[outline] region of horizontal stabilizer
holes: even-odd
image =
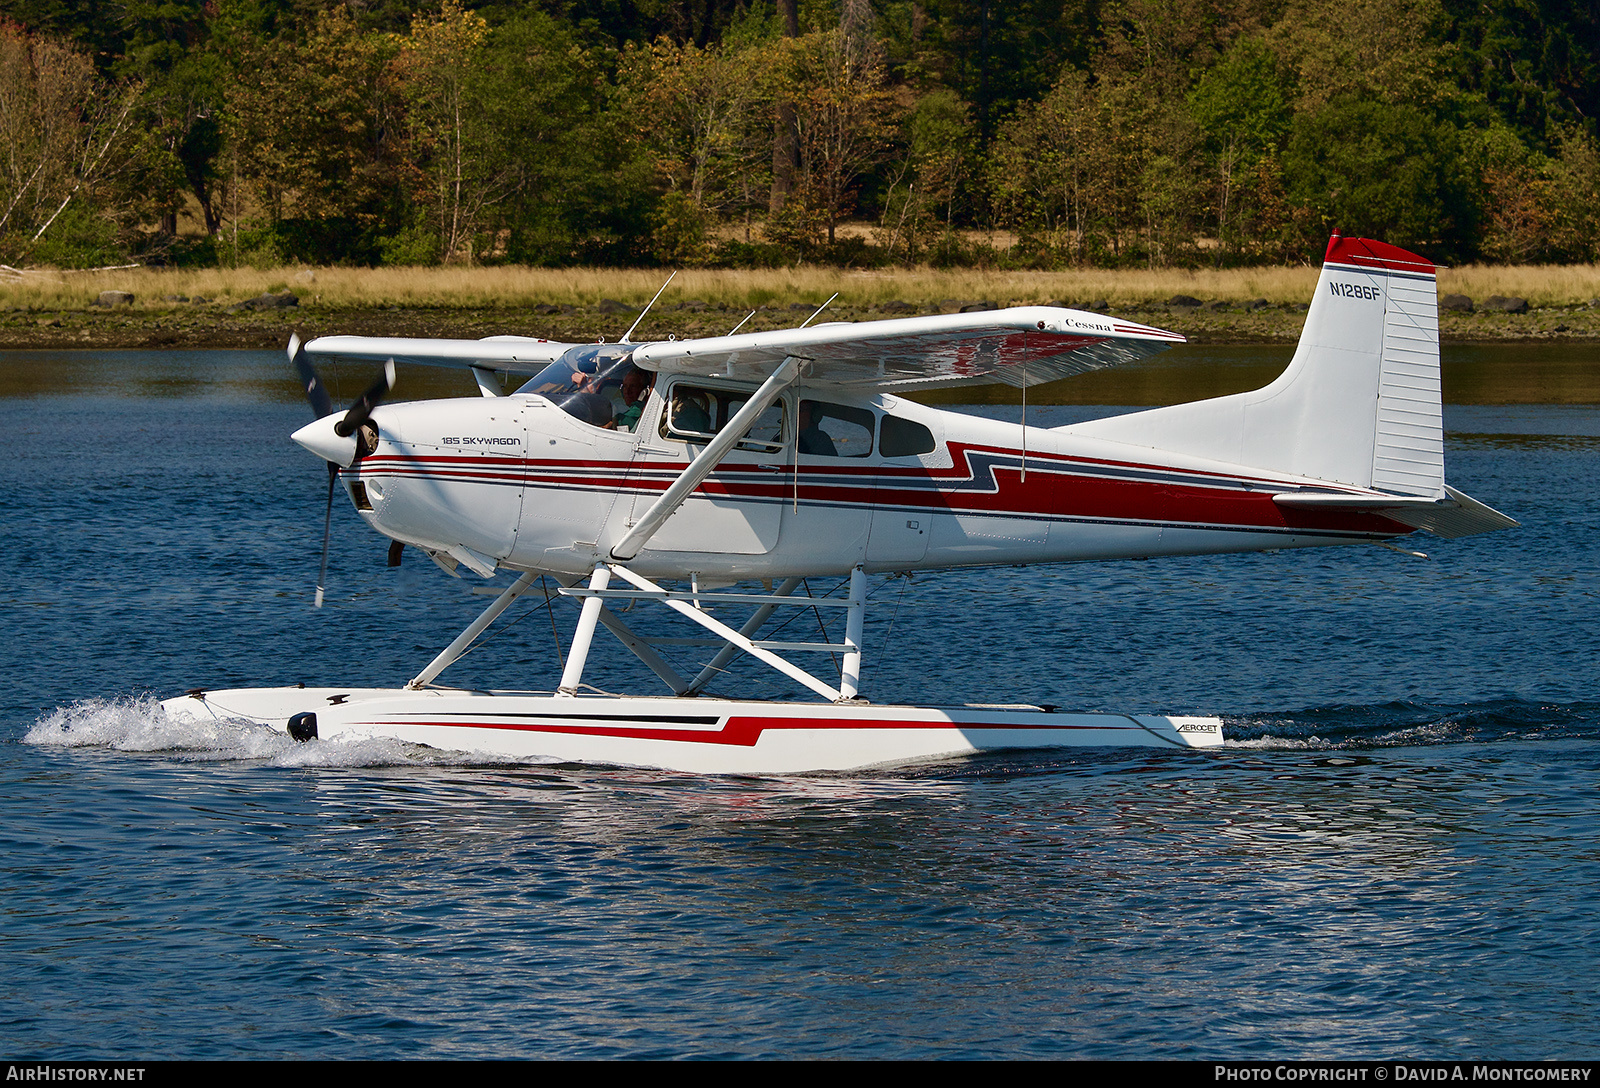
[[[1444,498],[1373,494],[1369,495],[1305,491],[1280,493],[1273,496],[1275,503],[1288,507],[1375,513],[1417,529],[1423,529],[1443,538],[1451,539],[1518,526],[1518,522],[1446,484]]]

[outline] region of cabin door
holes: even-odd
[[[703,552],[753,555],[770,553],[778,544],[782,517],[782,478],[776,468],[782,465],[785,404],[782,399],[767,409],[712,474],[663,525],[646,546],[648,550],[666,552]],[[753,395],[754,388],[697,379],[674,379],[655,394],[639,425],[643,433],[629,479],[633,494],[627,522],[631,526]]]

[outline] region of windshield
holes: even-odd
[[[569,349],[557,360],[516,390],[520,394],[536,394],[546,398],[576,418],[595,426],[604,427],[612,422],[616,403],[621,400],[620,390],[623,380],[633,368],[631,356],[636,344],[586,344]]]

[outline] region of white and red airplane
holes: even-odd
[[[403,688],[269,688],[198,692],[165,702],[169,715],[249,719],[285,728],[299,739],[383,736],[463,751],[723,773],[782,773],[855,768],[1014,747],[1097,745],[1218,746],[1224,739],[1217,718],[1068,713],[1038,707],[873,705],[861,697],[862,635],[868,574],[1278,549],[1381,541],[1422,529],[1453,538],[1516,524],[1444,483],[1435,270],[1431,262],[1385,243],[1333,236],[1295,356],[1280,378],[1256,391],[1045,430],[932,409],[899,394],[955,385],[1000,381],[1021,388],[1146,357],[1184,339],[1174,333],[1073,309],[1030,307],[659,342],[573,345],[519,337],[460,340],[328,337],[289,346],[319,417],[293,438],[325,460],[366,523],[401,546],[410,544],[453,573],[518,575],[483,614]],[[542,575],[581,605],[560,682],[549,692],[459,690],[434,682],[518,596],[539,590]],[[613,604],[658,601],[708,630],[720,649],[693,674],[680,673],[657,646],[631,629]],[[671,695],[624,698],[583,692],[583,672],[596,627],[605,626],[661,678]],[[822,698],[814,703],[738,700],[703,693],[738,652],[754,655]],[[396,361],[472,368],[482,397],[382,405]],[[387,360],[386,376],[345,413],[334,412],[307,356]],[[793,606],[842,608],[843,634],[812,642],[760,639],[766,621]],[[795,593],[806,577],[847,576],[847,599],[819,599]],[[820,677],[789,659],[808,650],[838,654],[840,674]],[[529,376],[512,395],[503,395],[497,373]],[[707,610],[751,609],[737,628]]]

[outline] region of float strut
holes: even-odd
[[[603,605],[603,599],[597,596],[585,598],[579,620],[567,658],[558,691],[561,696],[572,697],[576,695]],[[588,589],[595,591],[606,590],[612,573],[606,564],[600,564],[595,567]]]
[[[690,684],[683,694],[696,695],[709,683],[719,675],[730,660],[741,648],[731,643],[722,647]],[[739,634],[747,638],[753,636],[779,606],[768,604],[760,606],[747,622],[739,629]],[[803,580],[793,577],[784,581],[776,591],[775,596],[790,596]]]
[[[417,690],[428,684],[446,668],[464,654],[474,640],[518,597],[524,593],[538,575],[530,572],[522,575],[503,591],[475,621],[470,625],[420,673],[406,684],[406,690]]]
[[[671,597],[659,586],[619,564],[612,568],[617,575],[637,588],[653,595],[659,594],[664,604],[711,631],[725,641],[741,649],[831,701],[837,701],[840,697],[839,691],[803,670],[752,641],[683,599]],[[597,599],[592,597],[586,601],[586,606]]]
[[[849,607],[847,613],[845,642],[848,647],[843,658],[840,688],[840,702],[855,699],[859,692],[866,578],[862,567],[858,565],[851,570],[849,588]]]

